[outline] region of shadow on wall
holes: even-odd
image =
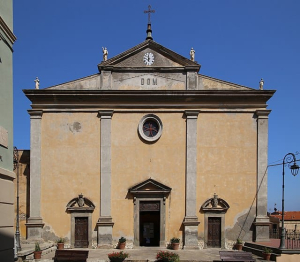
[[[20,230],[20,234],[21,240],[27,239],[26,238],[26,228],[25,224],[30,214],[29,215],[30,205],[30,150],[18,150],[19,163],[18,170],[16,168],[14,171],[17,178],[17,173],[19,169],[19,216]],[[14,214],[14,227],[16,226],[17,206],[15,203]],[[15,190],[15,202],[16,204],[17,194],[17,179],[14,180]]]
[[[0,261],[7,262],[13,262],[14,260],[14,232],[13,227],[1,227],[0,232]]]

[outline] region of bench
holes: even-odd
[[[76,250],[68,249],[65,249],[61,250],[56,250],[55,254],[54,261],[59,262],[71,261],[82,262],[86,262],[86,259],[87,261],[89,251],[87,250]]]
[[[235,251],[219,251],[219,253],[221,261],[225,261],[232,262],[230,261],[234,262],[232,261],[238,262],[236,261],[245,262],[254,262],[255,260],[254,258],[253,260],[252,254],[251,252]]]

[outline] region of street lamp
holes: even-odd
[[[284,174],[285,176],[284,168],[287,163],[288,165],[291,170],[292,175],[295,176],[297,175],[299,170],[299,166],[296,163],[296,158],[294,154],[292,153],[287,153],[283,159],[283,164],[282,162],[283,168],[283,175],[282,194],[282,226],[281,230],[280,249],[285,249],[285,238],[284,219]]]
[[[21,251],[20,237],[19,224],[19,160],[18,151],[17,147],[14,147],[13,156],[14,171],[16,168],[17,170],[17,205],[16,210],[17,208],[16,221],[16,233],[15,231],[16,244],[17,252]]]

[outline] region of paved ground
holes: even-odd
[[[220,261],[219,251],[223,249],[215,248],[211,248],[199,250],[179,250],[175,251],[164,248],[154,247],[140,247],[135,249],[125,249],[124,252],[129,253],[129,258],[125,261],[144,262],[148,262],[155,261],[157,252],[162,250],[167,251],[178,253],[180,257],[180,261],[188,262],[189,261],[205,262]],[[108,254],[113,252],[117,252],[121,250],[115,249],[77,249],[80,250],[89,250],[89,254],[87,262],[103,262],[108,261]],[[43,251],[42,260],[35,260],[38,262],[53,262],[53,258],[55,255],[56,246],[55,243],[44,243],[40,245]],[[34,261],[33,256],[34,244],[23,244],[21,253],[29,258],[27,261]],[[262,260],[258,256],[253,255],[257,262]],[[242,252],[240,251],[234,251],[237,252]],[[18,261],[22,261],[21,259]]]
[[[192,261],[211,262],[215,260],[220,261],[219,251],[222,249],[213,248],[209,249],[197,250],[179,250],[177,251],[160,248],[153,248],[149,247],[145,248],[141,247],[137,249],[126,249],[124,252],[129,253],[130,257],[126,261],[134,260],[135,262],[142,261],[156,261],[155,257],[158,251],[164,250],[178,253],[181,261]],[[101,262],[108,261],[107,254],[120,251],[116,249],[89,249],[89,256],[87,262]],[[44,261],[51,261],[55,254],[55,251],[42,256]],[[258,262],[263,260],[257,259]],[[253,256],[255,259],[259,257]],[[83,248],[79,250],[84,250]],[[235,251],[238,252],[240,251]]]
[[[266,242],[251,242],[258,245],[267,246],[273,248],[271,247],[275,248],[279,248],[280,244],[280,239],[270,239],[270,241]],[[287,246],[287,242],[286,240],[286,244]]]
[[[180,257],[180,260],[199,261],[207,261],[220,260],[219,253],[220,249],[215,249],[193,250],[180,250],[176,251],[159,248],[153,248],[149,247],[145,248],[142,247],[137,249],[127,249],[123,252],[129,253],[129,258],[126,260],[136,260],[134,261],[142,260],[155,261],[156,259],[155,257],[158,251],[164,250],[172,252],[178,253]],[[104,261],[108,261],[108,254],[114,252],[121,251],[116,249],[89,249],[89,253],[88,262]],[[46,255],[42,258],[46,258],[50,259],[54,256],[55,252],[52,252]],[[84,250],[83,248],[79,250]]]

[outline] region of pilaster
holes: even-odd
[[[198,249],[198,227],[199,223],[198,218],[196,214],[197,207],[196,206],[196,197],[197,163],[197,120],[199,111],[185,111],[186,117],[186,182],[186,201],[185,208],[186,206],[185,214],[184,223],[183,221],[184,229],[184,249]]]
[[[187,88],[185,89],[190,90],[196,90],[198,87],[198,73],[193,71],[188,71],[187,74]]]
[[[100,89],[107,90],[113,89],[112,88],[112,72],[108,70],[103,70],[101,71],[100,80]]]
[[[33,241],[42,239],[42,229],[44,225],[40,212],[41,206],[41,121],[43,112],[40,110],[28,110],[30,117],[30,125],[31,123],[30,132],[30,195],[30,216],[27,220],[26,226],[27,230],[27,239]]]
[[[111,110],[105,110],[103,111],[99,111],[99,115],[101,123],[100,134],[100,177],[101,175],[100,182],[100,189],[101,193],[100,200],[100,215],[99,219],[97,223],[98,233],[98,247],[112,247],[112,230],[113,224],[111,214],[111,122],[113,111]]]
[[[256,216],[254,224],[255,228],[254,241],[269,241],[269,219],[267,215],[267,185],[268,177],[267,173],[268,159],[268,116],[272,110],[256,110],[257,122],[257,186],[256,209]]]

